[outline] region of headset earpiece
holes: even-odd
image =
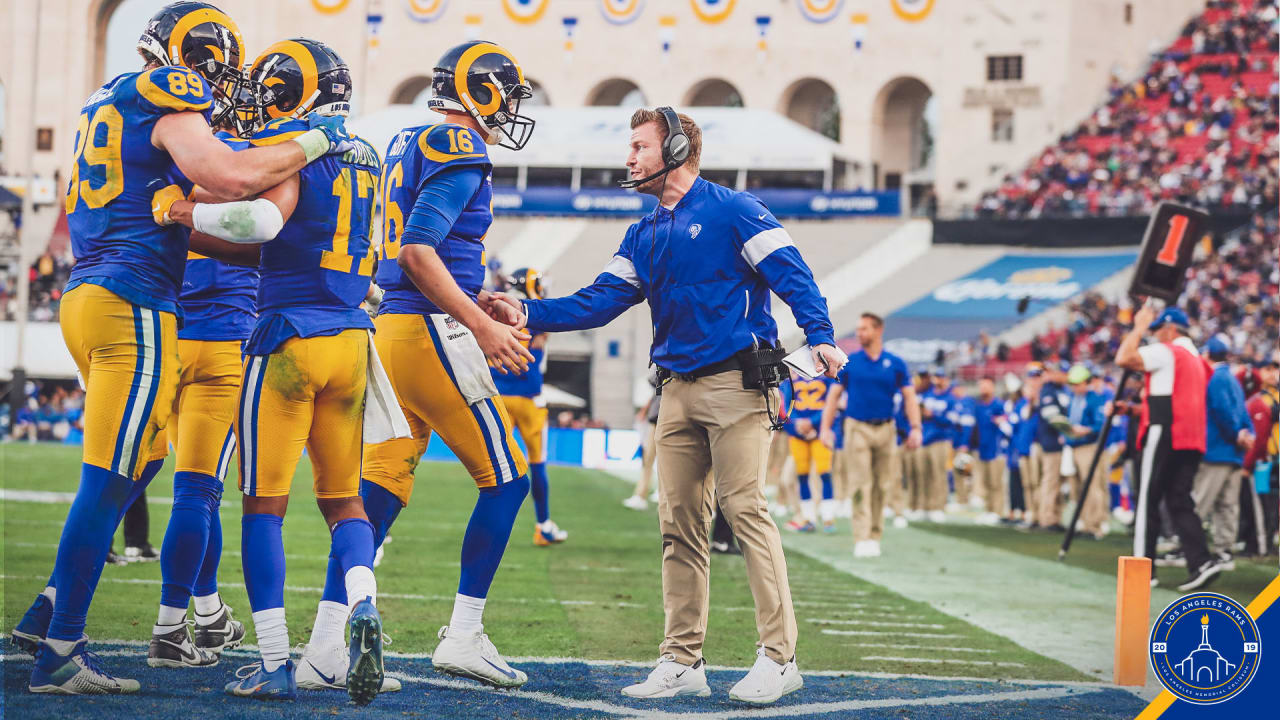
[[[665,118],[668,132],[662,148],[664,162],[669,170],[683,165],[689,156],[690,146],[688,137],[684,132],[678,114],[669,105],[657,109]]]

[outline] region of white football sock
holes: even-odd
[[[289,641],[284,608],[272,608],[252,613],[252,617],[264,666],[267,671],[275,671],[289,659]]]
[[[341,603],[321,600],[318,605],[317,614],[308,647],[315,649],[325,649],[345,646],[344,632],[346,620],[349,614],[347,606]]]
[[[482,618],[486,599],[468,596],[458,593],[455,598],[455,603],[449,625],[450,631],[456,631],[462,634],[478,633],[483,630]]]
[[[158,618],[156,624],[157,629],[163,626],[173,626],[183,624],[186,618],[186,608],[181,608],[171,607],[161,604],[159,607]]]
[[[815,510],[815,502],[812,500],[800,500],[801,513],[804,521],[815,522],[817,517]]]
[[[201,622],[202,616],[206,616],[207,620],[211,622],[216,619],[214,616],[218,614],[223,604],[218,591],[206,596],[195,596],[193,599],[196,615],[196,619],[199,624],[210,624],[207,622]]]
[[[40,594],[48,598],[51,603],[56,602],[56,589],[52,586],[46,586]]]
[[[834,520],[837,502],[833,499],[824,499],[820,501],[819,508],[820,513],[823,523],[828,523]]]
[[[368,598],[376,605],[376,581],[372,569],[366,566],[356,566],[349,569],[345,574],[344,579],[348,600],[348,614],[360,602]]]

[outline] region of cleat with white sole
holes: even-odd
[[[236,680],[227,683],[224,687],[225,692],[234,696],[262,700],[297,700],[297,687],[294,675],[295,667],[292,660],[288,660],[274,671],[267,671],[262,661],[243,666],[236,671]]]
[[[794,658],[784,664],[779,664],[766,655],[764,649],[760,648],[757,652],[757,660],[748,674],[731,689],[729,695],[732,700],[759,705],[771,704],[786,695],[801,689],[804,683]]]
[[[659,659],[654,669],[643,682],[624,687],[621,691],[623,695],[634,698],[649,699],[689,696],[706,697],[712,694],[706,680],[704,659],[700,659],[691,666],[677,662],[672,655],[666,654]]]
[[[623,506],[636,511],[647,511],[649,503],[643,496],[631,495],[626,498],[622,503]]]
[[[338,645],[327,648],[317,648],[307,645],[298,647],[300,655],[295,674],[297,686],[300,690],[333,690],[346,691],[346,679],[350,664],[349,650],[344,646]],[[402,689],[401,681],[384,675],[379,693],[396,692]],[[388,642],[384,635],[384,644]]]
[[[137,692],[140,686],[136,680],[114,677],[103,669],[97,656],[87,649],[87,638],[82,638],[67,655],[60,655],[46,642],[40,643],[31,673],[28,689],[33,693],[71,695],[131,694]]]
[[[159,632],[153,631],[148,650],[147,665],[154,668],[184,668],[211,667],[218,664],[219,653],[195,646],[187,621],[170,630]]]
[[[498,652],[482,628],[474,633],[463,633],[450,630],[449,626],[443,626],[437,634],[441,641],[432,654],[433,667],[441,673],[472,679],[502,689],[517,688],[525,684],[528,679],[525,673],[508,665]]]
[[[220,653],[224,650],[233,649],[241,645],[246,635],[243,623],[235,620],[232,615],[231,608],[225,604],[216,612],[213,620],[207,622],[202,622],[208,616],[201,616],[197,614],[194,641],[196,647],[215,653]]]
[[[347,693],[358,706],[368,705],[381,690],[384,677],[383,646],[381,619],[370,597],[357,603],[349,619],[349,665],[346,678]]]

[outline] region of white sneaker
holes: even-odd
[[[314,648],[310,645],[296,647],[300,652],[301,656],[296,665],[295,675],[298,688],[308,690],[346,690],[346,683],[350,660],[348,649],[340,644],[326,649]],[[401,681],[391,677],[384,677],[380,692],[396,692],[402,689]]]
[[[945,507],[945,511],[948,513],[955,513],[959,512],[962,508],[962,504],[952,501],[954,502],[948,502]]]
[[[895,517],[893,522],[893,526],[898,529],[902,529],[908,527],[908,520],[904,515],[900,515]]]
[[[936,510],[928,512],[927,517],[928,521],[935,523],[945,523],[947,518],[945,512]]]
[[[448,626],[443,626],[437,634],[441,641],[432,654],[432,661],[435,669],[446,674],[469,678],[499,688],[516,688],[526,683],[528,678],[524,672],[510,667],[498,652],[482,629],[470,634],[450,633]]]
[[[561,530],[554,521],[549,519],[538,525],[537,530],[541,535],[544,541],[550,544],[564,542],[568,537],[567,531]]]
[[[853,551],[854,558],[861,558],[880,557],[881,553],[880,543],[875,540],[856,541]]]
[[[994,526],[1000,524],[1000,516],[995,513],[989,512],[985,512],[975,518],[975,525]]]
[[[638,511],[646,511],[648,508],[648,503],[644,497],[633,495],[626,498],[622,503],[622,505],[630,509]]]
[[[635,698],[663,698],[692,695],[702,697],[709,696],[711,692],[706,680],[704,660],[700,659],[692,666],[685,665],[676,661],[672,655],[666,654],[659,659],[655,668],[643,682],[625,687],[620,691],[624,695]]]
[[[971,495],[968,504],[970,509],[977,511],[982,511],[985,507],[985,500],[977,495]]]
[[[885,506],[882,512],[882,518],[887,519],[894,517],[894,512],[892,508]]]
[[[916,522],[924,521],[926,518],[926,513],[922,510],[913,510],[915,509],[906,511],[906,518],[911,521]]]
[[[729,695],[733,700],[755,704],[770,704],[787,694],[803,688],[803,681],[794,658],[781,666],[766,655],[764,649],[760,648],[757,652],[757,660],[748,674],[731,689]]]
[[[650,493],[648,500],[650,502],[656,504],[659,502],[659,494],[656,488]]]

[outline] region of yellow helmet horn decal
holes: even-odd
[[[318,69],[314,58],[309,50],[303,45],[294,41],[281,41],[272,45],[259,56],[250,70],[249,75],[253,76],[265,59],[274,54],[286,55],[297,63],[303,78],[302,94],[297,102],[306,102],[314,95],[318,87]],[[288,116],[300,109],[296,107],[284,109],[272,104],[267,110],[272,119]],[[273,78],[263,83],[270,86],[284,82],[278,78]],[[270,81],[277,80],[275,84]]]
[[[244,41],[237,25],[227,15],[213,8],[201,8],[192,11],[181,18],[175,26],[170,36],[169,58],[171,63],[185,65],[184,60],[181,55],[181,49],[186,37],[192,29],[199,25],[207,22],[224,26],[230,31],[241,56],[243,56]],[[221,58],[220,62],[228,62],[227,58]]]
[[[483,83],[491,90],[491,100],[483,105],[479,105],[471,96],[467,84],[467,78],[472,64],[483,55],[491,53],[501,55],[507,59],[516,67],[518,76],[521,83],[525,82],[523,73],[519,64],[509,52],[500,46],[490,43],[478,43],[465,51],[458,61],[454,74],[455,90],[465,105],[473,105],[482,116],[486,116],[498,110],[501,102],[500,94],[491,83]]]

